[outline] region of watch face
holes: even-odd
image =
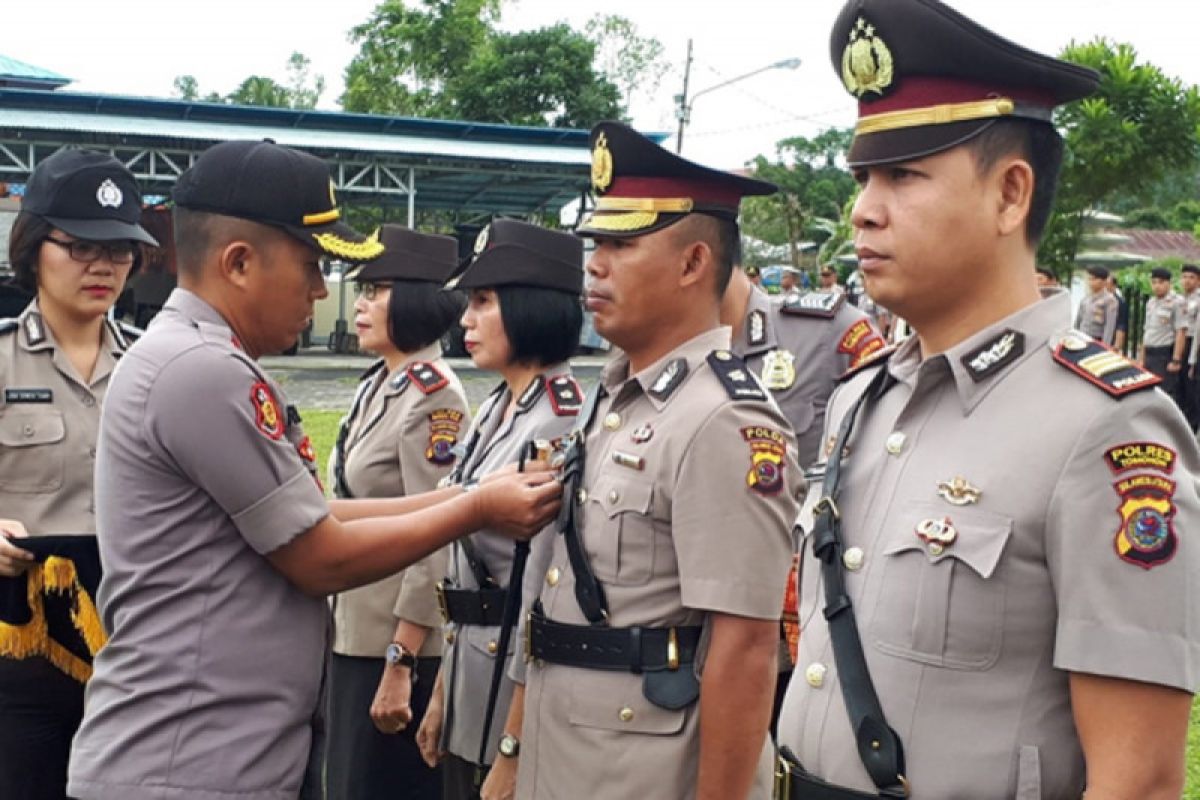
[[[399,663],[403,652],[399,645],[392,643],[387,646],[385,653],[385,659],[389,665],[394,665]]]
[[[508,734],[504,734],[499,741],[498,749],[500,754],[506,757],[514,757],[518,755],[519,749],[519,740],[515,737]]]

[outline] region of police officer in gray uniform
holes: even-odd
[[[1151,272],[1152,295],[1146,302],[1143,336],[1138,359],[1145,368],[1162,379],[1161,388],[1173,397],[1183,362],[1187,326],[1186,301],[1171,290],[1171,272],[1164,268],[1154,268]]]
[[[1074,325],[1088,335],[1110,346],[1114,346],[1119,312],[1119,301],[1106,285],[1109,274],[1107,269],[1100,267],[1092,267],[1087,270],[1089,293],[1080,302]]]
[[[886,358],[886,351],[843,382],[831,400],[826,430],[838,436],[803,513],[799,658],[779,723],[782,797],[1070,798],[1175,798],[1181,795],[1189,709],[1197,682],[1196,584],[1200,553],[1186,534],[1200,518],[1196,481],[1200,449],[1154,375],[1061,322],[1069,297],[1055,289],[1040,298],[1033,279],[1037,243],[1049,214],[1061,141],[1051,124],[1053,106],[1087,96],[1098,84],[1095,72],[1029,51],[986,30],[936,0],[850,0],[836,19],[830,42],[834,68],[861,106],[848,161],[862,188],[852,213],[858,255],[870,294],[910,322],[916,334]]]
[[[315,736],[328,646],[328,594],[379,580],[480,526],[489,525],[528,537],[556,513],[561,487],[545,472],[497,477],[470,494],[457,487],[405,498],[326,501],[316,478],[314,454],[296,412],[255,359],[289,348],[306,326],[316,300],[326,295],[320,261],[325,254],[366,261],[382,251],[377,238],[364,239],[342,224],[327,166],[311,156],[267,142],[236,141],[213,146],[182,175],[174,190],[174,229],[181,284],[143,338],[126,355],[113,379],[103,416],[97,461],[97,534],[105,572],[98,605],[110,641],[97,657],[82,725],[72,747],[68,793],[82,800],[179,798],[281,800],[300,796]],[[318,794],[319,776],[313,772],[307,792]]]

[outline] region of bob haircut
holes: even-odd
[[[406,280],[393,280],[387,308],[389,337],[400,352],[410,353],[423,348],[439,340],[462,313],[465,307],[465,299],[461,292],[445,291],[440,284],[428,281]]]
[[[56,229],[53,224],[39,216],[26,211],[19,211],[13,224],[9,239],[9,259],[17,285],[25,290],[35,294],[38,290],[37,272],[40,253],[43,242]],[[134,261],[127,280],[140,268],[145,259],[144,245],[138,244],[134,249]]]
[[[583,309],[578,295],[549,288],[520,285],[501,285],[494,288],[499,302],[502,323],[511,347],[513,362],[548,366],[566,361],[574,352],[579,340],[583,319]]]

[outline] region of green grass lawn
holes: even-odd
[[[322,480],[325,481],[327,461],[336,440],[338,425],[343,413],[338,411],[318,410],[300,410],[305,431],[311,439],[317,454]],[[1193,707],[1188,739],[1187,762],[1187,780],[1184,795],[1185,800],[1200,800],[1200,700]]]

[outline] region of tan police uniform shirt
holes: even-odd
[[[1078,798],[1085,786],[1083,756],[1071,713],[1068,676],[1075,671],[1195,690],[1200,681],[1200,631],[1195,600],[1200,551],[1186,536],[1200,516],[1195,476],[1200,473],[1200,452],[1180,412],[1159,389],[1135,391],[1119,400],[1053,360],[1052,346],[1079,352],[1091,345],[1059,324],[1069,296],[1059,290],[941,354],[922,361],[915,337],[901,346],[885,367],[867,368],[834,393],[826,428],[832,432],[878,369],[887,368],[899,383],[865,407],[848,445],[840,497],[847,581],[868,663],[887,721],[902,739],[914,798]],[[800,655],[782,710],[778,737],[812,773],[838,784],[866,791],[873,787],[858,757],[823,614],[823,580],[806,538],[800,583]],[[951,528],[957,533],[948,544],[938,538]],[[1128,385],[1146,383],[1140,370]]]
[[[795,460],[795,442],[777,405],[739,368],[740,386],[763,398],[734,400],[706,359],[712,352],[729,348],[730,330],[720,327],[695,337],[637,374],[629,375],[629,361],[622,355],[604,369],[601,382],[605,390],[588,427],[579,514],[581,542],[607,598],[611,627],[706,625],[712,612],[766,620],[778,620],[790,558],[791,530],[803,481]],[[692,798],[695,794],[700,742],[699,701],[678,711],[660,708],[643,697],[641,675],[533,662],[528,668],[517,792],[518,798]],[[551,562],[540,592],[547,618],[560,622],[587,625],[574,594],[575,581],[562,536],[554,536]],[[768,798],[771,772],[771,745],[765,742],[751,798]],[[701,673],[706,644],[702,641],[696,672]]]
[[[797,439],[797,459],[802,468],[815,462],[820,449],[826,406],[837,379],[861,358],[883,348],[886,344],[867,316],[847,302],[844,293],[798,292],[775,302],[764,292],[756,288],[751,293],[744,322],[733,331],[733,351],[744,358],[747,364],[769,390],[792,427]]]
[[[1075,322],[1075,326],[1090,336],[1110,346],[1114,343],[1114,339],[1119,309],[1118,299],[1106,289],[1096,293],[1090,293],[1081,300]]]
[[[1174,345],[1176,332],[1187,327],[1185,301],[1181,296],[1169,291],[1164,297],[1160,298],[1152,295],[1147,301],[1143,339],[1143,347],[1168,347]]]
[[[305,594],[264,557],[313,527],[330,513],[316,477],[311,444],[279,388],[239,346],[223,317],[196,295],[179,288],[114,373],[103,412],[96,469],[97,533],[104,573],[97,604],[110,641],[97,655],[86,695],[84,719],[72,745],[68,794],[82,800],[290,800],[299,794],[318,710],[328,647],[329,611],[324,599]]]
[[[89,534],[95,532],[93,481],[101,407],[113,368],[128,345],[122,328],[106,321],[102,331],[103,340],[90,380],[81,378],[41,317],[36,299],[14,321],[0,323],[0,382],[3,392],[0,407],[0,518],[19,520],[31,535],[58,534]]]
[[[397,497],[432,491],[454,465],[456,447],[471,418],[462,384],[441,356],[440,344],[435,343],[417,352],[389,373],[381,359],[364,376],[344,424],[347,428],[343,451],[344,480],[352,498]],[[434,587],[445,573],[449,549],[443,548],[404,570],[375,583],[339,594],[333,600],[335,633],[332,651],[341,655],[382,658],[400,619],[433,629],[442,625]],[[441,636],[427,636],[418,656],[435,657],[441,654]],[[327,484],[340,494],[336,473],[336,458],[331,454]]]
[[[570,365],[564,363],[548,367],[522,394],[508,420],[503,415],[513,396],[503,384],[482,403],[470,433],[466,436],[461,481],[477,480],[500,468],[518,462],[523,448],[530,440],[558,438],[571,430],[582,402],[581,389],[571,375]],[[443,684],[447,701],[443,731],[443,748],[472,763],[477,762],[501,627],[448,623],[445,630],[446,645],[443,660]],[[514,555],[513,540],[497,532],[485,528],[468,536],[475,552],[498,586],[507,586]],[[523,680],[523,670],[509,674],[512,663],[522,661],[511,656],[520,652],[518,635],[514,630],[508,647],[509,663],[502,678],[485,754],[486,764],[493,762],[512,696],[514,680]],[[526,567],[526,576],[544,576],[554,535],[552,523],[533,539]],[[451,559],[446,585],[467,589],[480,589],[460,543],[451,546]]]

